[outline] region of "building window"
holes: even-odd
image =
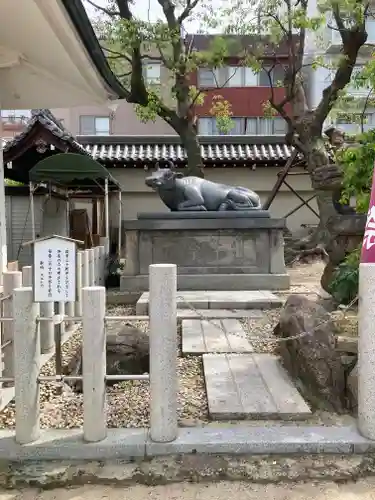
[[[374,128],[375,122],[375,113],[365,113],[363,116],[359,113],[353,113],[349,115],[347,114],[339,114],[336,120],[336,124],[340,130],[347,134],[357,134],[361,133],[362,125],[362,119],[363,121],[363,130],[367,131]]]
[[[208,88],[215,88],[220,86],[219,75],[219,69],[201,68],[200,68],[198,72],[198,83],[199,87]]]
[[[246,119],[246,135],[285,135],[287,129],[287,125],[284,119],[280,117],[252,117]]]
[[[231,87],[270,86],[269,77],[267,71],[254,72],[252,68],[240,66],[225,66],[217,69],[200,68],[198,72],[198,84],[200,88],[214,88]],[[284,76],[284,69],[280,66],[275,66],[270,72],[272,84],[276,86],[283,82]]]
[[[228,66],[230,67],[223,68],[225,81],[224,84],[228,87],[239,87],[258,86],[258,74],[254,72],[251,68],[238,66]]]
[[[262,69],[259,73],[259,86],[270,87],[270,80],[273,87],[283,86],[283,84],[285,73],[284,68],[279,65],[272,68],[266,68]]]
[[[4,122],[8,123],[21,124],[26,124],[31,117],[31,113],[30,109],[18,109],[16,110],[1,110],[1,118],[2,116]]]
[[[161,64],[158,62],[146,62],[144,68],[144,76],[147,85],[157,85],[161,83]]]
[[[105,136],[110,135],[110,117],[90,116],[80,116],[80,135],[96,135],[100,136],[101,135]]]
[[[287,129],[287,125],[284,119],[280,117],[267,118],[265,117],[254,117],[248,118],[238,117],[232,118],[233,128],[228,132],[221,132],[217,126],[216,119],[213,117],[203,117],[198,119],[198,133],[201,135],[208,135],[206,136],[215,135],[285,135]]]
[[[352,69],[351,81],[346,85],[345,89],[349,94],[364,93],[369,92],[371,89],[368,82],[363,78],[359,76],[365,67],[361,65],[357,65]],[[331,69],[328,70],[324,79],[324,83],[328,86],[332,83],[335,76],[336,70]]]

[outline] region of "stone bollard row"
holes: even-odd
[[[75,314],[78,318],[82,316],[82,289],[83,283],[82,285],[83,275],[83,251],[78,251],[77,253],[76,270],[76,279],[77,295],[77,299],[75,303]]]
[[[41,352],[42,354],[47,353],[54,349],[54,328],[52,322],[42,321],[40,325],[40,340]],[[33,287],[33,271],[32,266],[24,266],[22,269],[22,287]],[[49,303],[40,303],[40,316],[46,318],[52,318],[54,314],[54,306],[53,301]]]
[[[105,265],[106,261],[105,254],[105,247],[101,245],[101,246],[97,247],[99,248],[99,285],[104,287],[105,283]]]
[[[2,341],[3,347],[2,351],[3,357],[3,371],[2,373],[4,377],[13,377],[14,373],[14,322],[8,321],[10,322],[4,322],[2,328]],[[5,300],[3,300],[3,317],[14,317],[13,314],[14,290],[22,287],[22,272],[18,271],[7,271],[3,273],[3,293]]]
[[[33,287],[33,270],[32,266],[25,266],[23,267],[22,268],[22,286],[25,287]]]
[[[94,286],[95,278],[95,260],[94,249],[92,248],[87,250],[88,254],[89,266],[89,285],[87,286]]]
[[[176,304],[177,274],[175,265],[159,264],[150,266],[150,390],[150,436],[154,442],[169,442],[175,440],[178,434],[177,413],[177,311]],[[14,318],[14,354],[18,364],[14,367],[16,418],[16,441],[21,444],[31,443],[40,437],[40,400],[38,379],[40,368],[40,340],[38,316],[39,312],[39,304],[33,303],[32,287],[15,289],[13,293],[12,306],[12,314]],[[106,438],[107,433],[105,400],[106,394],[106,336],[105,332],[106,292],[105,287],[83,287],[82,292],[83,344],[82,352],[83,360],[83,395],[84,417],[83,431],[85,440],[89,442],[98,442]],[[84,251],[81,255],[85,261]]]
[[[89,280],[90,276],[89,263],[89,250],[84,250],[82,253],[82,287],[86,287],[90,286],[90,282]]]
[[[157,442],[169,442],[175,440],[178,434],[177,413],[177,394],[178,390],[177,369],[177,315],[176,300],[177,280],[176,265],[150,265],[150,412],[151,416],[150,431],[151,439]],[[98,442],[106,438],[107,433],[105,401],[106,394],[105,377],[106,372],[105,303],[106,292],[104,287],[85,287],[82,291],[83,335],[83,372],[84,440],[91,442]]]

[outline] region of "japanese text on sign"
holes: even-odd
[[[36,302],[72,302],[76,300],[76,246],[74,241],[56,237],[43,240],[39,240],[34,243],[34,298]]]

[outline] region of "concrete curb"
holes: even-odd
[[[81,430],[44,430],[39,440],[32,444],[20,445],[14,441],[14,431],[0,431],[0,460],[19,462],[23,461],[78,460],[145,459],[161,456],[197,454],[234,455],[284,455],[307,454],[364,454],[375,450],[375,442],[363,438],[354,427],[293,426],[280,423],[268,427],[260,426],[249,427],[239,426],[212,428],[181,428],[177,439],[170,443],[156,443],[151,441],[147,429],[109,429],[106,440],[96,443],[87,443],[83,441],[83,434]]]

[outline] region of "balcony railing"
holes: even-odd
[[[342,45],[342,41],[340,33],[335,27],[335,24],[333,20],[329,20],[327,24],[326,33],[324,37],[328,44],[328,50],[331,48],[337,48]],[[375,45],[375,19],[369,17],[366,21],[366,29],[368,36],[367,40],[365,45]]]
[[[2,116],[1,118],[3,125],[8,125],[6,124],[13,125],[26,125],[30,118],[30,117],[23,115],[8,115],[6,116]]]

